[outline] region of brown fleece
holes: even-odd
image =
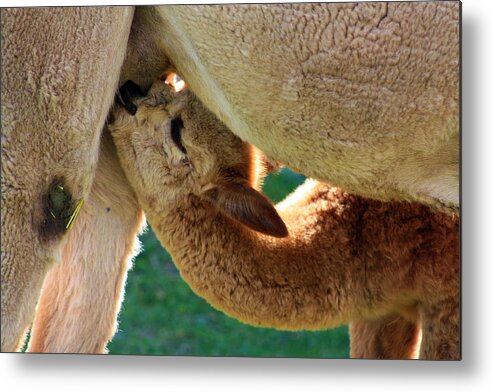
[[[380,359],[401,359],[418,358],[421,339],[421,331],[419,327],[419,323],[412,319],[395,314],[390,314],[382,317],[365,320],[352,321],[349,326],[350,342],[350,357],[355,358]]]
[[[236,134],[264,149],[271,157],[311,176],[334,183],[358,194],[385,199],[412,199],[457,212],[458,202],[458,30],[459,3],[421,3],[314,4],[169,7],[141,7],[136,14],[120,81],[132,79],[147,87],[172,62],[199,96]],[[114,92],[132,15],[131,8],[84,8],[2,10],[2,246],[2,351],[12,351],[20,346],[23,332],[32,319],[34,307],[45,274],[59,251],[66,214],[57,215],[51,225],[44,204],[54,178],[62,178],[71,198],[65,207],[70,211],[77,202],[88,197],[96,165],[98,140]],[[124,235],[114,241],[131,241]],[[114,254],[113,261],[119,265],[121,259]]]
[[[153,45],[140,45],[138,40],[131,41],[123,75],[147,86],[158,77],[155,65],[159,56],[170,61],[201,101],[239,137],[258,147],[269,156],[306,175],[335,185],[352,193],[383,200],[413,200],[457,213],[459,202],[459,27],[460,2],[391,2],[219,5],[138,7],[133,27]]]
[[[115,121],[110,127],[122,165],[157,236],[170,252],[183,277],[197,294],[205,298],[215,307],[238,319],[253,325],[291,330],[331,328],[342,324],[384,318],[383,324],[368,328],[375,331],[373,355],[402,357],[413,354],[418,322],[424,327],[420,358],[437,359],[459,359],[459,220],[457,216],[437,213],[420,204],[376,201],[349,194],[337,188],[310,180],[277,206],[277,211],[286,224],[289,234],[287,238],[275,238],[258,233],[234,220],[205,196],[211,188],[219,192],[226,172],[230,183],[242,180],[230,177],[232,167],[241,173],[241,165],[251,171],[252,159],[245,152],[244,146],[220,123],[213,124],[207,111],[190,95],[180,95],[155,108],[153,98],[140,102],[136,115],[132,116],[119,107],[115,109]],[[170,124],[178,116],[184,121],[180,140],[187,152],[183,153],[170,136]],[[382,331],[392,331],[392,319],[396,314],[409,320],[409,324],[398,323],[386,342],[382,343]],[[243,204],[243,199],[236,207],[245,214],[256,214],[257,203]],[[367,336],[360,330],[357,335]]]
[[[17,351],[22,344],[24,332],[33,320],[35,307],[45,275],[59,257],[60,247],[67,231],[65,222],[77,203],[88,197],[97,163],[100,135],[117,87],[119,71],[122,64],[134,9],[127,7],[77,8],[22,8],[1,10],[1,59],[1,109],[2,113],[1,148],[1,286],[1,351]],[[62,180],[64,196],[47,204],[47,194],[53,195],[54,180]]]

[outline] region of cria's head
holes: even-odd
[[[132,146],[122,146],[117,143],[118,148],[131,148],[136,161],[142,186],[153,188],[153,194],[161,195],[160,200],[164,203],[179,200],[193,194],[211,203],[222,213],[254,230],[273,236],[283,237],[288,234],[284,223],[269,200],[256,189],[265,175],[263,155],[250,145],[241,141],[184,86],[176,87],[176,81],[171,84],[169,74],[152,85],[147,95],[143,96],[132,86],[135,91],[121,91],[121,103],[113,110],[113,120],[110,128],[115,139],[124,134],[132,136],[126,138]]]

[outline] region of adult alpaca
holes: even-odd
[[[121,81],[132,80],[145,89],[159,76],[163,57],[168,59],[202,102],[236,135],[259,148],[269,156],[310,177],[333,184],[352,193],[381,200],[402,200],[415,201],[451,212],[458,212],[459,198],[459,21],[460,2],[396,2],[392,3],[351,3],[143,7],[137,9],[129,42],[128,56],[122,70]]]

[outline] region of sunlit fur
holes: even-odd
[[[386,199],[415,200],[454,212],[458,211],[458,73],[459,3],[443,3],[402,3],[255,5],[183,8],[161,7],[137,7],[129,38],[132,7],[2,9],[2,318],[2,351],[16,350],[22,345],[23,335],[31,322],[43,279],[58,258],[63,241],[74,250],[81,244],[97,250],[97,242],[88,244],[79,236],[66,236],[39,243],[40,202],[54,174],[62,176],[75,199],[89,199],[98,160],[101,131],[120,77],[120,85],[130,79],[146,89],[172,62],[206,106],[229,126],[232,132],[263,149],[273,160],[285,163],[303,173],[333,183],[358,194]],[[77,253],[71,261],[83,275],[99,274],[112,263],[122,264],[121,256],[107,254],[101,263],[77,263]],[[113,235],[118,244],[136,240],[133,228]],[[109,228],[98,226],[99,219],[85,221],[94,238]],[[108,334],[98,325],[92,330],[103,348]],[[90,288],[95,296],[112,296],[105,285]],[[73,297],[58,295],[54,306],[64,309]],[[72,230],[85,220],[86,202]],[[70,332],[70,347],[77,346],[77,330]],[[124,222],[137,209],[113,218]],[[54,320],[48,325],[53,334],[60,330]],[[95,260],[100,254],[87,251],[85,258]],[[82,281],[74,283],[81,292],[88,289]],[[52,279],[45,282],[45,289],[60,282]],[[351,56],[371,62],[368,68]],[[94,346],[79,347],[80,351],[90,351]],[[272,23],[273,18],[282,21],[290,23]],[[292,29],[306,24],[308,28]],[[421,49],[408,52],[412,46]],[[362,98],[354,106],[354,98]],[[106,314],[116,313],[113,307]]]
[[[123,107],[116,107],[112,114],[113,121],[110,126],[116,140],[120,141],[118,135],[126,130],[131,129],[127,143],[119,145],[119,149],[129,150],[128,154],[136,155],[136,145],[146,153],[141,157],[134,157],[139,175],[134,177],[136,181],[141,181],[140,187],[151,187],[165,190],[161,198],[171,204],[176,200],[188,196],[190,192],[206,200],[220,212],[258,231],[275,236],[287,236],[286,228],[274,208],[265,196],[256,190],[265,174],[265,166],[262,162],[260,153],[234,135],[208,110],[195,97],[190,91],[175,92],[167,87],[166,82],[157,81],[150,90],[148,96],[135,102],[139,108],[135,116],[130,116]],[[186,148],[187,154],[176,148],[171,133],[171,122],[179,118],[185,125],[181,134],[182,141]],[[155,205],[155,200],[143,198],[140,203]],[[127,161],[122,161],[122,165],[128,165]]]
[[[142,7],[136,10],[133,27],[137,35],[131,36],[127,60],[123,68],[122,81],[130,79],[147,88],[159,75],[154,69],[164,57],[169,60],[201,101],[238,136],[259,148],[272,158],[308,176],[329,182],[352,193],[381,200],[417,201],[448,212],[459,212],[459,23],[460,4],[455,2],[363,2],[353,3],[247,4],[243,5]]]
[[[61,259],[48,273],[43,286],[37,308],[28,348],[29,352],[102,353],[106,351],[106,344],[112,339],[117,327],[117,316],[124,298],[124,287],[128,270],[131,265],[131,259],[137,252],[140,246],[136,236],[142,230],[145,220],[134,193],[130,187],[117,158],[111,138],[105,130],[102,138],[99,158],[94,181],[83,208],[60,251]]]
[[[122,249],[125,242],[135,242],[136,230],[120,230],[110,233],[111,228],[100,225],[87,214],[91,204],[85,203],[68,235],[59,231],[43,230],[46,217],[43,202],[50,186],[56,178],[63,179],[64,189],[69,192],[73,201],[89,200],[98,160],[101,132],[118,86],[118,77],[124,58],[133,12],[133,8],[125,7],[68,8],[1,8],[1,111],[2,115],[1,144],[1,351],[16,351],[22,346],[25,332],[33,321],[35,309],[46,274],[53,266],[65,263],[62,244],[74,249],[80,246],[85,248],[91,263],[104,269],[109,263],[120,263],[121,254],[98,250],[98,243],[87,243],[78,226],[84,221],[93,238],[114,238],[119,244],[115,249]],[[83,290],[75,275],[62,277],[73,280],[68,284],[74,290]],[[70,301],[71,293],[62,292],[57,298]],[[99,326],[93,324],[92,333],[98,335]],[[109,316],[119,304],[112,303],[113,309],[106,310]],[[78,269],[86,267],[80,259]],[[88,264],[87,275],[92,273]],[[136,223],[125,221],[132,226]],[[121,219],[113,214],[115,220]],[[104,296],[113,294],[99,293]]]
[[[212,123],[197,101],[187,96],[188,103],[172,114],[166,107],[154,108],[141,104],[135,118],[121,108],[115,108],[114,122],[110,127],[121,163],[155,233],[171,254],[183,277],[196,293],[205,298],[215,307],[238,319],[253,325],[291,330],[331,328],[351,322],[353,357],[396,358],[417,357],[431,359],[456,359],[460,358],[459,303],[459,234],[457,217],[435,212],[421,204],[376,201],[349,194],[332,186],[309,180],[278,206],[278,212],[288,228],[289,237],[275,238],[254,231],[233,220],[214,203],[219,199],[232,210],[239,199],[237,208],[245,210],[243,202],[230,188],[217,185],[235,183],[233,172],[223,169],[233,167],[237,173],[248,172],[252,161],[244,157],[251,152],[232,134]],[[181,115],[183,122],[182,141],[188,152],[185,156],[167,136],[169,120],[175,115]],[[249,202],[249,213],[260,216],[264,210],[254,211],[260,205]],[[212,199],[206,195],[214,188],[217,196]]]

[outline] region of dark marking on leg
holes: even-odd
[[[76,217],[73,217],[77,206],[81,204],[75,202],[69,189],[65,183],[63,178],[55,178],[50,185],[46,193],[42,196],[43,220],[39,228],[40,235],[43,240],[47,240],[56,238],[64,234],[68,229],[70,225],[68,224]]]

